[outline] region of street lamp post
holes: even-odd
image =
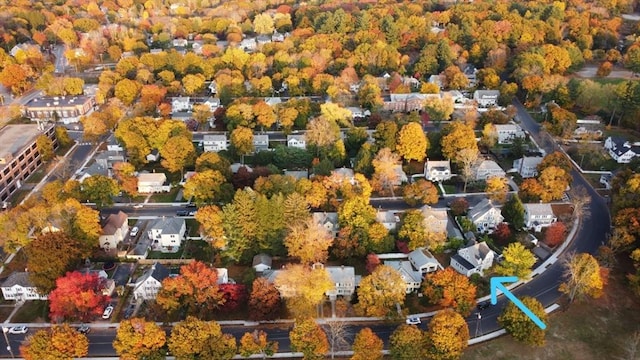
[[[5,340],[7,347],[6,347],[11,356],[11,358],[15,358],[7,336],[7,332],[9,329],[5,327],[3,327],[2,330]]]

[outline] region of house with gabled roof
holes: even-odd
[[[155,193],[166,192],[170,191],[171,186],[167,182],[167,176],[163,173],[140,173],[138,176],[138,193]]]
[[[162,281],[167,278],[170,274],[169,270],[163,265],[157,262],[155,262],[143,275],[139,277],[133,285],[133,290],[134,298],[138,301],[155,300],[159,291],[162,287]]]
[[[525,133],[519,124],[514,124],[510,123],[508,124],[495,124],[493,125],[496,132],[498,138],[497,140],[498,144],[511,144],[516,139],[521,138],[519,139],[525,138]]]
[[[408,254],[408,259],[414,269],[418,270],[420,273],[424,274],[444,269],[438,261],[426,248],[419,248],[414,250]]]
[[[420,208],[420,210],[424,218],[425,228],[432,232],[437,233],[447,233],[447,228],[449,220],[446,208],[434,208],[428,205],[425,205]]]
[[[47,300],[48,296],[39,293],[37,288],[30,281],[28,272],[14,272],[4,281],[0,289],[1,289],[5,300],[14,300],[18,301],[33,300]]]
[[[493,203],[490,199],[486,198],[469,210],[467,216],[472,222],[479,232],[492,232],[499,223],[503,222],[504,218],[501,213],[501,210],[496,206]]]
[[[267,270],[270,270],[272,266],[272,258],[270,255],[263,253],[259,253],[261,254],[258,254],[253,257],[252,266],[257,273],[261,273]]]
[[[306,137],[304,134],[298,135],[300,134],[296,134],[292,135],[287,135],[287,146],[292,147],[303,149],[306,149]]]
[[[254,152],[267,151],[269,148],[269,135],[267,134],[255,134],[253,137]]]
[[[149,226],[148,235],[152,242],[151,247],[164,253],[174,253],[178,251],[185,236],[186,230],[186,224],[185,219],[174,217],[163,217],[158,219]]]
[[[191,100],[190,102],[190,97],[174,97],[171,99],[172,113],[191,111],[192,107]]]
[[[408,261],[389,260],[385,260],[384,265],[388,266],[398,271],[405,283],[406,288],[405,289],[406,293],[409,294],[420,289],[422,281],[423,274],[419,271],[413,268],[412,264]]]
[[[392,231],[396,229],[401,220],[399,211],[392,211],[378,210],[376,213],[376,220],[384,226],[387,230]]]
[[[433,182],[438,182],[445,181],[451,179],[452,175],[451,166],[449,160],[439,161],[435,161],[427,159],[424,166],[424,174],[426,179]]]
[[[538,171],[537,169],[538,165],[542,162],[543,158],[539,156],[533,157],[528,157],[526,156],[519,159],[514,160],[513,165],[513,169],[524,178],[529,178],[534,177],[538,175]]]
[[[468,277],[475,273],[479,273],[482,277],[484,271],[490,268],[493,264],[494,259],[496,255],[494,251],[489,248],[485,241],[470,246],[459,249],[455,255],[451,257],[451,261],[450,265],[458,272]]]
[[[475,180],[486,180],[492,177],[505,177],[506,173],[495,161],[486,159],[476,163],[471,169]]]
[[[557,217],[555,215],[550,203],[527,203],[523,204],[524,210],[524,226],[528,229],[532,229],[537,232],[541,231],[543,227],[547,227],[551,225],[557,221]]]
[[[335,212],[315,212],[311,214],[314,221],[333,233],[335,236],[339,230],[338,218],[338,214]]]
[[[609,153],[612,159],[619,163],[628,163],[635,157],[640,155],[640,146],[634,143],[634,144],[629,143],[626,139],[616,136],[610,136],[605,140],[604,147]]]
[[[206,152],[218,152],[223,150],[227,150],[228,144],[227,136],[223,134],[214,134],[210,135],[204,135],[202,143],[203,145],[203,150]]]
[[[106,219],[102,227],[102,232],[99,238],[99,246],[106,251],[116,248],[118,244],[122,242],[126,236],[129,230],[128,221],[128,216],[124,212],[120,211],[116,214],[110,214]]]
[[[355,292],[357,281],[355,273],[355,268],[351,266],[325,266],[321,264],[314,264],[314,267],[322,266],[327,272],[334,285],[332,289],[327,290],[325,294],[331,299],[335,299],[336,296],[352,296]]]
[[[498,104],[498,99],[500,95],[500,90],[477,90],[474,92],[473,99],[475,100],[479,107],[485,108],[499,105]]]

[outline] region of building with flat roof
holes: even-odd
[[[23,115],[34,121],[58,121],[66,124],[79,122],[81,116],[89,115],[93,111],[96,104],[94,96],[62,96],[60,97],[45,97],[35,98],[26,103],[23,108]]]
[[[22,183],[43,163],[37,150],[36,140],[42,133],[53,140],[54,148],[58,147],[55,135],[54,125],[28,125],[8,125],[0,130],[0,201],[5,201],[22,186]]]

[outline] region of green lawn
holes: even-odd
[[[148,259],[179,259],[181,258],[184,251],[184,245],[180,247],[180,249],[175,253],[165,253],[158,251],[149,251],[147,258]]]
[[[25,182],[27,183],[38,184],[45,176],[47,172],[47,171],[45,166],[41,166],[40,168],[29,176]]]
[[[169,192],[165,193],[163,193],[153,194],[150,199],[150,202],[169,203],[175,202],[175,201],[177,194],[181,188],[179,187],[173,187]]]
[[[186,219],[186,226],[188,230],[188,232],[187,236],[196,237],[200,235],[199,231],[200,225],[195,219]]]
[[[186,243],[184,252],[185,258],[192,258],[198,261],[208,262],[212,261],[213,257],[213,250],[210,245],[205,241],[189,240]]]
[[[13,317],[11,321],[15,323],[45,322],[48,321],[49,304],[48,301],[41,301],[35,300],[33,301],[26,301],[18,311]]]
[[[32,190],[23,189],[19,189],[21,190],[17,190],[10,198],[11,205],[15,207],[20,204],[21,201],[26,198],[26,197],[31,191]]]

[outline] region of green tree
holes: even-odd
[[[396,148],[396,137],[398,132],[398,128],[396,122],[386,120],[381,122],[377,125],[375,130],[372,136],[375,141],[375,146],[379,149],[387,147],[387,148],[394,149]]]
[[[59,326],[55,326],[49,329],[40,330],[27,338],[24,344],[20,346],[20,354],[27,360],[70,360],[87,356],[89,344],[87,337],[65,323],[64,325]]]
[[[520,199],[517,194],[513,194],[509,199],[502,208],[501,213],[505,221],[509,223],[516,230],[524,228],[524,207]]]
[[[160,150],[160,154],[162,158],[161,164],[164,168],[173,173],[180,171],[182,176],[182,172],[186,166],[193,165],[196,155],[195,149],[192,141],[185,136],[175,136],[168,139],[164,145]]]
[[[44,162],[47,162],[52,159],[55,154],[54,151],[53,142],[50,138],[45,135],[40,135],[36,140],[36,144],[37,150],[41,157]]]
[[[398,327],[391,335],[389,341],[390,354],[393,359],[401,360],[406,359],[426,359],[425,344],[426,346],[425,335],[422,330],[415,326],[403,324]]]
[[[391,267],[384,265],[379,265],[372,273],[362,279],[358,292],[358,306],[361,312],[366,316],[388,316],[394,313],[396,304],[403,304],[406,294],[406,286],[401,274],[396,270]]]
[[[120,359],[128,360],[147,359],[152,359],[160,356],[166,341],[166,334],[155,322],[148,322],[140,318],[133,318],[133,319],[121,321],[117,331],[113,346]]]
[[[109,177],[101,175],[95,175],[85,179],[82,183],[81,192],[84,198],[100,207],[113,204],[113,197],[118,195],[120,188],[117,181]]]
[[[220,325],[214,321],[203,321],[189,315],[186,319],[176,324],[173,328],[167,343],[169,351],[179,359],[207,358],[225,360],[232,359],[236,353],[236,342],[232,335],[227,334],[223,334]]]
[[[293,330],[288,334],[291,342],[291,350],[303,353],[303,359],[307,360],[322,359],[329,350],[329,344],[325,333],[319,325],[318,326],[312,318],[296,319]]]
[[[503,312],[498,318],[499,324],[515,339],[526,344],[540,346],[544,345],[545,341],[545,335],[546,331],[540,328],[532,321],[530,317],[520,310],[513,302],[509,302]],[[546,324],[547,316],[544,307],[537,299],[530,297],[523,297],[520,301],[542,321]]]
[[[469,335],[468,325],[462,316],[452,310],[445,310],[437,313],[429,323],[429,329],[426,336],[426,345],[427,358],[437,360],[448,360],[459,359],[468,345]]]
[[[529,277],[532,268],[536,261],[532,252],[526,248],[520,243],[512,243],[504,250],[503,255],[504,259],[496,268],[496,272],[501,275],[508,276],[515,276],[521,279],[525,279]]]

